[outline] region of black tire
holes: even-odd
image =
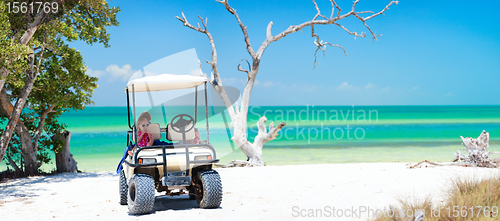
[[[154,180],[150,175],[146,174],[134,174],[130,180],[129,185],[127,197],[127,201],[129,210],[129,213],[135,215],[151,213],[153,210],[155,198],[155,191]]]
[[[127,182],[123,168],[120,172],[119,179],[119,189],[120,201],[120,205],[127,205],[127,197],[128,187]]]
[[[217,208],[220,206],[222,199],[222,193],[223,195],[221,181],[219,174],[214,170],[204,170],[206,171],[201,171],[197,174],[197,178],[195,182],[195,193],[197,193],[196,198],[197,203],[200,208]]]

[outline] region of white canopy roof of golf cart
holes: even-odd
[[[202,85],[208,81],[207,77],[203,76],[184,75],[166,74],[159,75],[151,76],[146,76],[141,78],[137,78],[129,81],[127,85],[126,90],[128,88],[130,94],[132,91],[132,85],[134,85],[134,92],[160,91],[172,90],[193,88]]]

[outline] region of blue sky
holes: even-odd
[[[479,3],[468,1],[401,1],[387,10],[384,16],[379,16],[367,22],[371,29],[382,35],[375,43],[369,38],[356,38],[335,26],[317,26],[316,31],[323,40],[344,46],[347,56],[338,48],[327,48],[325,56],[318,56],[319,65],[313,69],[315,47],[310,28],[291,34],[268,47],[263,56],[257,77],[258,83],[252,92],[250,105],[425,105],[500,104],[500,39],[499,18],[496,11],[500,5],[499,1],[483,1]],[[242,33],[233,16],[220,4],[214,1],[139,1],[114,0],[109,2],[111,6],[119,6],[122,11],[117,15],[121,26],[109,28],[111,48],[105,48],[101,45],[89,46],[82,42],[75,42],[71,45],[80,50],[89,69],[88,73],[99,77],[99,87],[93,96],[96,106],[125,106],[126,99],[123,90],[129,75],[156,60],[195,47],[204,72],[210,73],[210,66],[203,61],[210,60],[211,50],[207,37],[184,26],[175,18],[183,12],[192,24],[198,23],[197,15],[208,19],[208,29],[213,35],[218,52],[219,68],[224,84],[242,89],[244,85],[245,73],[237,71],[236,67],[242,58],[250,59],[245,47]],[[243,23],[248,27],[251,43],[256,51],[265,38],[266,25],[273,20],[273,35],[278,34],[289,26],[310,20],[316,12],[311,1],[229,1],[230,5],[237,10]],[[360,0],[356,11],[381,11],[389,0]],[[338,23],[357,33],[367,31],[358,19],[348,18]],[[322,13],[329,16],[331,8],[328,0],[317,0]],[[352,1],[337,0],[344,12],[350,10]]]

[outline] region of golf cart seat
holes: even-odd
[[[167,140],[172,141],[183,141],[182,134],[183,133],[174,131],[170,123],[167,126]],[[194,127],[193,129],[187,132],[186,133],[186,140],[191,140],[195,138],[195,132]],[[186,128],[190,128],[191,127],[191,123],[190,125],[187,125]]]
[[[156,123],[152,123],[154,124],[150,124],[148,128],[151,132],[153,134],[154,140],[159,140],[161,139],[161,135],[160,124]],[[134,131],[133,136],[134,143],[136,143],[135,140],[135,133]]]
[[[154,140],[159,140],[161,139],[161,135],[160,124],[156,123],[152,123],[154,124],[150,124],[148,128],[151,132],[153,134]]]

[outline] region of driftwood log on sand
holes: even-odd
[[[455,158],[449,163],[440,163],[432,162],[425,160],[416,164],[412,165],[408,165],[409,168],[415,168],[429,165],[434,166],[448,166],[452,165],[454,166],[477,167],[498,168],[500,165],[500,158],[489,158],[489,156],[498,152],[488,152],[489,142],[489,133],[483,130],[483,131],[477,139],[474,139],[469,137],[465,138],[461,136],[462,143],[466,148],[467,155],[462,154],[459,149],[455,154]]]
[[[263,166],[260,164],[254,163],[249,161],[235,160],[234,160],[229,163],[230,164],[225,164],[219,163],[213,164],[217,167],[223,168],[238,167],[250,167]]]

